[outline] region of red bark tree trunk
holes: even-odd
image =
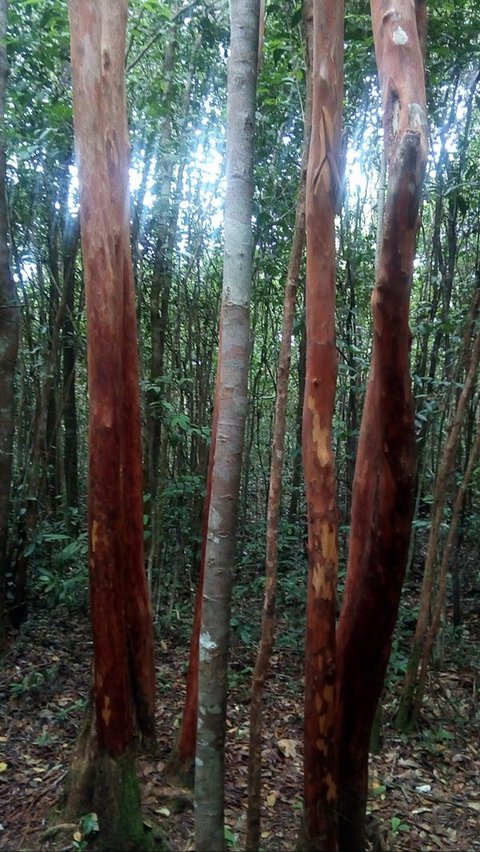
[[[408,0],[372,0],[371,4],[376,54],[382,91],[388,179],[383,228],[372,301],[374,328],[372,362],[360,432],[354,481],[347,578],[337,636],[338,697],[337,720],[340,849],[350,852],[364,848],[370,730],[385,676],[407,559],[413,509],[415,466],[414,420],[409,361],[411,336],[408,323],[410,294],[418,223],[418,213],[427,155],[427,125],[423,59],[414,5]]]
[[[335,402],[337,363],[335,332],[335,214],[340,192],[340,165],[343,81],[343,28],[344,10],[342,0],[318,0],[313,6],[312,123],[306,194],[307,277],[306,290],[306,377],[303,422],[303,458],[308,516],[308,571],[305,660],[304,797],[304,833],[300,843],[307,849],[336,849],[336,797],[334,719],[335,707],[335,622],[338,551],[338,530],[335,467],[332,444],[332,421]]]
[[[86,293],[89,403],[89,555],[91,610],[94,645],[94,694],[97,747],[95,793],[101,831],[110,848],[133,849],[144,843],[133,751],[136,724],[149,743],[154,737],[154,685],[153,632],[144,567],[141,444],[137,342],[129,220],[129,151],[124,74],[125,39],[127,0],[69,0],[76,147],[79,167],[81,231]]]

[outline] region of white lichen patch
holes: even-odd
[[[419,129],[421,130],[425,128],[427,124],[427,119],[426,112],[420,104],[414,102],[409,105],[408,110],[409,118],[409,122],[414,129]]]
[[[322,53],[319,58],[318,69],[318,75],[319,79],[323,81],[327,81],[329,77],[329,70],[328,59],[326,55]]]
[[[251,271],[252,237],[252,229],[250,224],[231,219],[227,216],[224,223],[224,241],[225,249],[224,258],[223,303],[247,307],[249,302],[249,283]]]
[[[408,36],[406,32],[399,26],[394,30],[393,35],[393,40],[396,45],[405,45],[408,40]]]
[[[393,103],[392,114],[392,129],[395,134],[398,132],[400,121],[400,106],[398,98],[395,98]]]
[[[199,651],[200,661],[207,662],[210,658],[210,653],[215,650],[217,646],[215,642],[211,637],[207,630],[206,632],[200,634],[199,643]]]
[[[221,513],[213,507],[211,507],[209,517],[209,525],[210,531],[218,531],[221,525],[222,519]]]

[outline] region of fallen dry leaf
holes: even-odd
[[[277,791],[271,791],[268,795],[266,800],[267,806],[272,809],[275,805],[278,797],[278,795]]]
[[[295,740],[291,739],[280,739],[277,741],[277,745],[280,751],[285,757],[294,758],[297,756],[296,752],[297,744]]]

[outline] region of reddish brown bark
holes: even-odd
[[[124,280],[128,273],[129,256],[128,227],[128,140],[126,135],[124,93],[120,84],[123,74],[118,66],[118,30],[113,20],[112,4],[87,2],[82,6],[79,0],[70,0],[76,146],[79,164],[81,229],[88,328],[89,440],[89,565],[95,664],[95,693],[98,745],[113,757],[123,754],[132,741],[134,725],[127,659],[127,641],[124,617],[125,579],[122,564],[123,513],[121,468],[123,403],[122,396],[122,355]],[[102,29],[108,30],[102,52]]]
[[[303,423],[303,457],[308,514],[308,568],[305,664],[304,801],[304,846],[309,849],[336,849],[336,795],[334,722],[335,700],[335,624],[338,535],[335,468],[332,444],[332,422],[335,400],[337,365],[335,334],[335,213],[340,191],[340,159],[343,83],[343,3],[338,0],[322,0],[313,4],[312,125],[306,189],[307,274],[306,293],[306,378]]]
[[[132,264],[130,250],[128,173],[129,151],[124,75],[125,33],[127,14],[127,0],[69,0],[74,107],[75,137],[79,169],[81,230],[87,315],[89,410],[89,555],[91,610],[94,646],[94,693],[97,744],[96,790],[100,824],[112,848],[132,849],[142,835],[137,784],[132,754],[136,722],[149,742],[154,736],[154,686],[153,633],[144,568],[141,444],[137,346]]]
[[[369,737],[386,670],[407,558],[413,508],[415,465],[414,419],[409,365],[410,335],[408,318],[420,199],[427,155],[426,107],[423,63],[414,6],[409,0],[372,0],[371,4],[376,54],[382,91],[388,180],[383,226],[372,304],[374,329],[372,361],[358,445],[353,492],[347,578],[337,636],[338,695],[337,720],[340,849],[351,851],[364,849]]]
[[[135,708],[136,721],[144,746],[155,751],[156,744],[155,729],[155,695],[156,691],[153,623],[144,562],[143,511],[143,482],[140,405],[139,371],[135,303],[132,265],[129,250],[130,243],[127,218],[127,243],[128,251],[124,271],[122,378],[121,464],[122,478],[122,550],[121,557],[124,574],[125,594],[125,612],[130,671]]]
[[[415,0],[415,8],[418,36],[424,64],[425,64],[426,54],[426,44],[428,24],[428,17],[427,0]]]

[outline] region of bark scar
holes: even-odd
[[[325,191],[332,194],[335,200],[339,197],[341,189],[341,182],[339,174],[335,155],[334,130],[332,119],[326,107],[322,106],[319,129],[320,143],[320,163],[315,172],[313,178],[313,194],[315,195],[319,187],[323,187]]]

